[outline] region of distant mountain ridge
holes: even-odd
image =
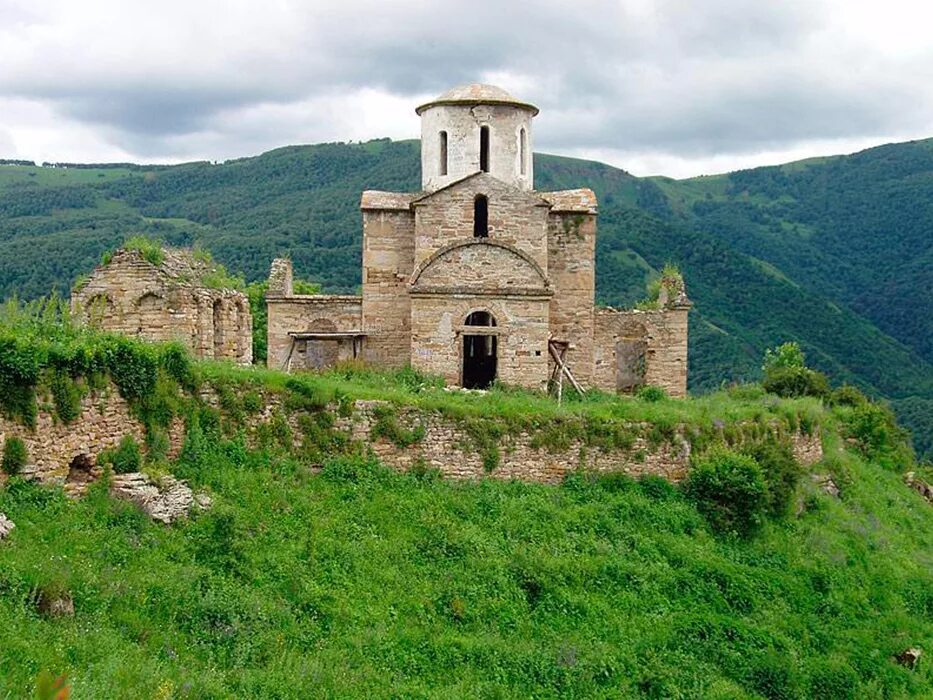
[[[594,188],[601,204],[597,248],[597,297],[601,303],[627,307],[643,297],[646,283],[668,259],[681,266],[693,299],[690,382],[696,392],[733,380],[758,378],[763,348],[785,340],[800,341],[813,365],[828,372],[835,380],[855,383],[872,393],[890,398],[903,418],[916,429],[920,451],[933,451],[933,140],[883,146],[860,153],[692,179],[639,178],[602,163],[545,155],[536,155],[536,187],[543,190],[585,186]],[[353,291],[360,282],[360,192],[365,189],[412,191],[419,189],[419,142],[381,140],[362,143],[287,147],[218,165],[203,162],[171,166],[43,167],[0,165],[0,297],[44,295],[54,288],[66,295],[73,279],[94,267],[103,252],[139,232],[179,246],[199,241],[232,271],[252,280],[264,277],[273,256],[290,253],[298,275],[321,282],[327,291]]]

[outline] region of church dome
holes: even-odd
[[[420,115],[429,108],[440,105],[454,105],[458,104],[467,105],[487,104],[510,105],[529,111],[535,116],[539,110],[535,106],[517,99],[505,90],[499,87],[485,84],[474,83],[455,87],[436,98],[416,108],[416,113]]]

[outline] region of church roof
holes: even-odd
[[[499,87],[485,84],[474,83],[455,87],[436,98],[416,108],[416,113],[419,115],[428,108],[440,105],[462,104],[467,105],[487,104],[510,105],[532,112],[532,116],[538,114],[538,108],[531,104],[517,99],[505,90]]]
[[[577,189],[539,193],[542,198],[552,205],[552,212],[576,212],[593,214],[597,213],[597,201],[595,193],[588,188]]]
[[[386,210],[409,210],[413,200],[419,197],[421,193],[401,193],[371,190],[367,190],[362,193],[361,200],[361,209]]]

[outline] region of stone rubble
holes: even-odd
[[[57,597],[48,597],[44,595],[40,595],[38,603],[39,612],[48,617],[53,618],[74,616],[75,613],[73,600],[70,594],[65,593]]]
[[[922,655],[922,650],[918,648],[914,647],[905,650],[896,656],[897,662],[903,666],[912,670],[916,668]]]
[[[816,485],[823,491],[830,496],[836,498],[840,498],[841,491],[831,475],[825,474],[812,474],[811,478]]]
[[[915,472],[909,471],[904,475],[905,483],[911,488],[918,492],[928,503],[933,504],[933,486],[923,480],[918,478]]]
[[[5,539],[11,532],[15,527],[15,523],[7,517],[4,513],[0,513],[0,540]]]
[[[112,496],[134,503],[155,521],[170,524],[179,519],[186,518],[194,508],[205,509],[210,507],[211,499],[205,495],[195,495],[185,482],[170,476],[162,476],[157,483],[145,474],[138,472],[114,475],[110,490]]]

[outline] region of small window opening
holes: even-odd
[[[488,237],[488,200],[486,196],[482,195],[477,195],[474,201],[474,230],[473,228],[474,237],[481,238]]]
[[[480,130],[480,170],[484,172],[489,172],[489,139],[490,135],[488,126],[483,126]]]
[[[440,131],[440,175],[445,177],[448,173],[448,135],[446,131]]]
[[[520,171],[521,175],[526,175],[526,155],[527,145],[526,132],[523,127],[520,131]]]

